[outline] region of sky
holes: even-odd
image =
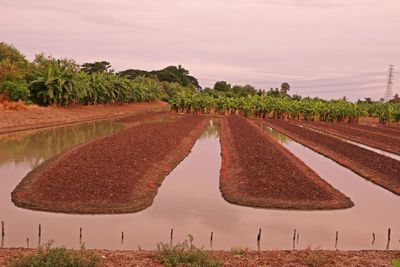
[[[400,0],[228,0],[71,0],[67,1],[49,0],[0,0],[0,41],[12,44],[32,60],[35,54],[42,52],[57,57],[71,57],[81,63],[106,60],[118,71],[130,68],[152,70],[180,64],[199,80],[201,87],[212,86],[217,80],[225,80],[232,84],[251,84],[260,89],[279,87],[282,82],[289,82],[291,89],[289,93],[326,98],[340,98],[344,96],[351,100],[367,97],[378,99],[384,96],[386,87],[388,64],[395,65],[393,93],[400,93]]]

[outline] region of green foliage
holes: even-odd
[[[190,246],[187,240],[172,246],[168,244],[161,243],[157,244],[156,257],[158,261],[162,264],[166,266],[185,266],[208,267],[214,267],[222,265],[218,261],[210,257],[204,250],[191,245]]]
[[[394,259],[392,261],[392,266],[395,267],[400,267],[400,260]]]
[[[233,255],[244,256],[247,254],[248,250],[248,248],[246,247],[233,247],[232,249],[231,247],[231,252]]]
[[[223,92],[229,92],[231,89],[231,85],[229,84],[225,81],[217,81],[215,84],[213,89],[216,91]]]
[[[69,250],[63,247],[59,248],[52,248],[50,242],[44,246],[40,247],[37,254],[29,256],[22,256],[17,258],[13,258],[9,260],[8,265],[10,267],[72,267],[91,267],[97,266],[99,262],[99,258],[95,255],[86,251],[83,245],[80,250]]]
[[[93,63],[86,63],[82,64],[81,69],[84,73],[85,72],[89,74],[96,73],[108,72],[109,68],[111,68],[111,64],[109,62],[105,61],[97,61]]]
[[[22,80],[10,81],[5,81],[1,83],[0,84],[0,94],[5,94],[9,100],[14,101],[16,101],[21,100],[25,102],[29,102],[30,92],[28,88],[28,85],[25,80],[21,79]]]
[[[156,80],[162,82],[176,83],[182,86],[182,87],[186,87],[195,89],[199,89],[201,88],[196,78],[189,75],[189,71],[184,68],[180,65],[176,66],[169,66],[165,68],[160,70],[150,71],[150,72],[142,70],[134,69],[130,69],[119,72],[118,74],[132,80],[140,76],[142,76]]]
[[[88,88],[86,84],[82,82],[81,76],[79,76],[74,68],[74,64],[67,60],[58,60],[50,58],[51,59],[41,59],[40,63],[35,66],[33,77],[33,81],[29,84],[33,102],[43,105],[51,105],[53,104],[63,106],[78,102],[78,101],[86,96]]]

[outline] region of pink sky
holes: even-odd
[[[95,1],[15,0],[0,0],[0,40],[13,44],[31,59],[35,53],[44,52],[57,57],[72,57],[81,63],[99,60],[108,60],[117,71],[129,68],[152,70],[179,64],[190,70],[191,74],[198,78],[202,86],[211,86],[218,80],[226,80],[233,84],[252,84],[259,88],[275,87],[287,80],[292,86],[291,93],[329,98],[347,97],[352,100],[369,96],[378,99],[384,95],[388,64],[394,64],[396,69],[400,71],[400,0],[342,0],[338,1],[322,0],[248,0],[148,0],[122,1],[100,0]],[[400,72],[396,71],[394,93],[400,93]]]

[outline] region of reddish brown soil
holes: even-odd
[[[266,120],[263,122],[279,131],[296,141],[331,159],[344,166],[350,169],[356,173],[377,184],[397,194],[400,194],[400,162],[392,158],[379,154],[367,149],[342,141],[338,139],[300,126],[293,122],[280,120]]]
[[[121,213],[138,211],[150,206],[163,179],[190,151],[206,123],[206,118],[197,116],[167,116],[163,120],[146,122],[125,129],[121,131],[76,147],[55,157],[36,168],[25,177],[12,193],[12,200],[18,206],[33,209],[70,213]]]
[[[370,132],[387,136],[395,137],[400,139],[400,128],[399,126],[389,125],[375,125],[357,124],[353,124],[343,123],[339,125],[341,125],[352,129],[364,130]]]
[[[372,126],[355,125],[351,126],[346,126],[342,124],[335,123],[309,122],[304,121],[300,123],[302,124],[315,129],[329,133],[351,140],[373,147],[400,155],[400,132],[396,138],[382,133],[376,133],[366,129]]]
[[[227,251],[208,251],[209,255],[214,257],[222,263],[222,266],[269,266],[274,267],[278,266],[297,267],[313,266],[326,267],[330,266],[363,267],[369,267],[386,266],[391,267],[392,259],[400,259],[400,251],[352,251],[300,250],[298,251],[264,251],[260,252],[250,251],[243,255],[235,255]],[[100,266],[163,266],[156,260],[154,251],[121,251],[99,250],[89,250],[89,252],[93,252],[101,258]],[[32,249],[10,248],[12,249],[0,249],[0,266],[6,266],[7,260],[11,257],[17,257],[23,255],[31,255],[35,253],[36,249]]]
[[[327,183],[301,161],[270,137],[260,128],[252,122],[240,116],[231,116],[222,121],[221,130],[222,164],[220,186],[224,198],[233,203],[244,205],[268,208],[315,209],[328,209],[347,208],[353,206],[352,201]]]
[[[168,110],[168,105],[163,102],[152,102],[150,103],[140,103],[112,105],[75,106],[66,108],[54,107],[41,107],[34,105],[30,105],[26,106],[26,109],[20,110],[0,111],[0,134],[19,131],[50,127],[65,125],[83,122],[121,117],[151,110]]]

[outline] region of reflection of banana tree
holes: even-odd
[[[19,163],[20,162],[29,162],[30,166],[35,167],[43,161],[48,159],[57,154],[60,153],[73,146],[116,131],[122,128],[122,126],[111,121],[105,121],[103,122],[94,122],[64,127],[42,130],[33,133],[25,134],[18,134],[8,135],[0,137],[0,165],[9,162]]]
[[[216,138],[219,136],[220,128],[220,121],[217,119],[211,119],[202,133],[199,139],[201,140],[211,138]]]
[[[256,123],[271,136],[276,140],[281,143],[287,143],[291,141],[292,140],[285,135],[279,132],[266,125],[261,123]]]

